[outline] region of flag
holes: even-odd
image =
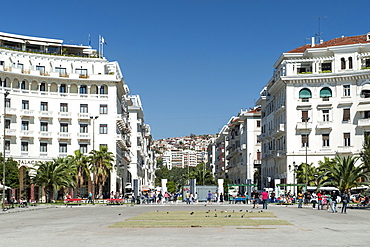
[[[107,45],[106,41],[105,41],[104,37],[101,37],[101,44],[106,44]]]
[[[88,40],[88,45],[91,46],[91,35],[89,33]]]

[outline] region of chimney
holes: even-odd
[[[311,46],[314,47],[315,45],[315,37],[312,37],[311,40]]]

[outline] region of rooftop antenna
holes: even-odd
[[[321,28],[321,20],[324,20],[328,17],[318,17],[313,19],[317,19],[318,21],[318,32],[319,33],[315,34],[316,38],[316,43],[319,44],[320,44],[321,40],[321,33],[322,35]]]

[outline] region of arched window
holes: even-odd
[[[346,63],[345,58],[341,58],[341,69],[344,70],[346,69]]]
[[[353,62],[352,57],[349,57],[348,59],[349,65],[349,69],[353,69]]]
[[[332,92],[330,88],[326,87],[325,87],[321,89],[320,92],[320,97],[323,98],[323,101],[328,101],[330,96],[331,98],[332,96]]]
[[[299,94],[299,98],[302,99],[303,102],[308,102],[310,97],[311,98],[312,98],[312,94],[310,90],[306,88],[304,88],[300,90]]]

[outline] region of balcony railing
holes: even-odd
[[[71,139],[71,133],[65,132],[58,132],[58,138],[61,139]]]
[[[28,110],[22,109],[20,113],[21,116],[34,116],[34,110],[30,110],[26,109]]]
[[[19,135],[23,137],[33,137],[33,131],[27,130],[20,130],[20,134]]]
[[[312,122],[297,122],[296,129],[301,130],[308,129],[312,129]]]
[[[52,136],[52,132],[42,131],[39,132],[39,137],[42,138],[51,138]]]
[[[89,133],[78,133],[77,136],[78,139],[91,139],[91,134]]]
[[[78,118],[81,119],[90,119],[90,113],[78,113]]]
[[[331,121],[321,121],[323,122],[318,122],[316,128],[317,129],[332,129],[333,122]]]
[[[58,112],[58,117],[62,119],[62,118],[66,118],[67,119],[72,118],[72,113],[70,112]]]
[[[39,111],[39,116],[42,117],[48,118],[52,117],[52,113],[54,112],[50,111]]]
[[[358,126],[362,127],[366,127],[370,126],[370,119],[358,119]]]

